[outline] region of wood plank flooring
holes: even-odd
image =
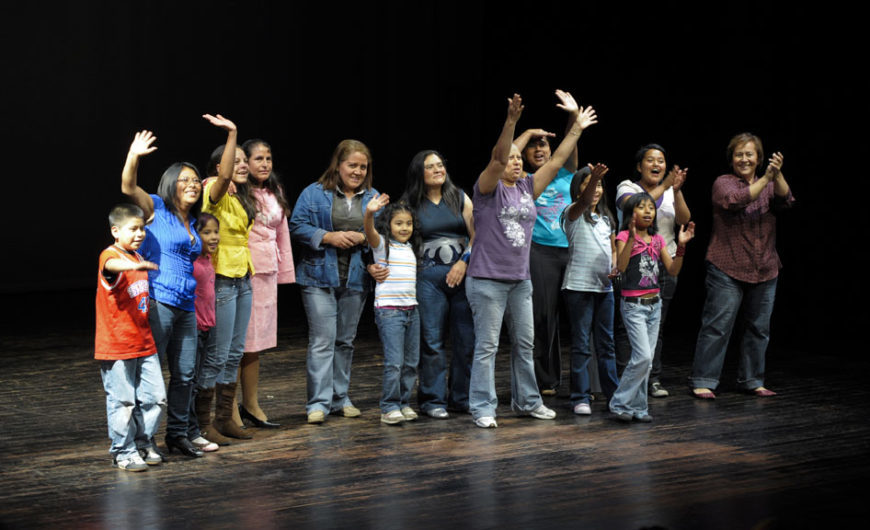
[[[554,422],[515,416],[510,410],[508,359],[505,343],[497,361],[499,429],[474,428],[468,415],[452,414],[446,421],[425,418],[396,427],[380,424],[377,408],[381,378],[381,351],[372,320],[364,314],[354,362],[351,396],[364,415],[356,420],[330,416],[322,426],[308,426],[304,420],[306,326],[299,316],[282,321],[278,350],[262,356],[261,404],[283,428],[272,431],[255,431],[254,440],[239,442],[196,460],[173,455],[168,463],[137,475],[110,467],[103,393],[97,364],[92,359],[92,329],[77,323],[25,326],[5,332],[0,342],[3,363],[0,380],[0,526],[11,528],[518,528],[686,529],[815,528],[862,521],[869,515],[863,486],[870,470],[868,391],[858,376],[868,373],[869,362],[810,352],[772,351],[768,358],[768,385],[781,393],[772,399],[757,399],[737,393],[726,383],[716,402],[701,402],[688,396],[685,385],[694,337],[673,334],[666,340],[665,383],[672,397],[651,401],[652,424],[621,425],[608,418],[604,403],[595,401],[591,418],[574,416],[568,407],[566,382],[559,395],[544,400],[559,413]],[[726,367],[724,380],[734,380],[733,358]]]

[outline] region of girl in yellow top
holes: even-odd
[[[221,115],[207,117],[212,124],[232,132],[225,146],[218,147],[211,156],[207,174],[218,177],[207,182],[203,192],[203,210],[215,216],[220,222],[220,244],[215,260],[215,329],[206,348],[208,352],[203,362],[221,366],[220,374],[210,395],[207,389],[201,389],[197,397],[197,411],[210,409],[211,396],[218,395],[213,426],[217,433],[209,432],[207,439],[226,444],[230,442],[225,436],[237,438],[252,438],[243,430],[234,405],[238,368],[242,358],[251,311],[252,295],[250,278],[254,271],[248,246],[248,237],[256,212],[255,202],[250,193],[247,162],[244,152],[237,146],[236,126]]]

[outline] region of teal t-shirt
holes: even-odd
[[[570,188],[574,173],[562,167],[553,180],[536,200],[537,215],[532,234],[532,241],[541,245],[565,248],[569,246],[568,239],[561,226],[561,215],[564,209],[571,203]]]

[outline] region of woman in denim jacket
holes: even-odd
[[[322,423],[329,412],[338,412],[347,417],[357,417],[361,413],[352,403],[348,395],[354,339],[370,283],[362,258],[362,251],[366,248],[363,230],[363,213],[368,202],[377,192],[372,187],[371,153],[363,143],[355,140],[343,140],[334,151],[329,166],[318,180],[304,189],[296,202],[290,221],[291,235],[301,247],[296,272],[296,280],[300,287],[309,327],[309,343],[307,353],[307,414],[309,423]]]

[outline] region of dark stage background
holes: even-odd
[[[837,206],[853,186],[854,168],[844,168],[851,154],[843,144],[844,127],[859,110],[848,105],[866,91],[851,77],[861,39],[855,14],[816,3],[809,7],[761,3],[421,2],[88,2],[16,5],[7,15],[2,40],[5,84],[3,137],[7,150],[6,198],[2,213],[5,243],[0,289],[8,313],[4,327],[91,325],[94,270],[99,251],[111,242],[105,215],[121,199],[118,177],[135,130],[155,130],[159,149],[140,166],[140,184],[152,193],[165,166],[182,159],[203,168],[210,152],[225,136],[199,116],[219,112],[238,123],[241,139],[267,138],[290,200],[321,174],[337,141],[358,138],[372,148],[375,187],[396,196],[402,191],[406,165],[416,151],[434,147],[446,156],[451,177],[469,193],[503,124],[507,97],[518,91],[527,106],[518,130],[539,126],[561,134],[565,122],[552,91],[561,87],[598,111],[599,121],[580,140],[580,162],[603,161],[611,167],[607,188],[611,199],[617,182],[631,174],[635,149],[647,142],[661,143],[669,150],[668,163],[691,168],[684,190],[699,232],[690,248],[668,325],[694,333],[703,299],[703,259],[710,228],[710,183],[727,169],[724,147],[733,134],[749,130],[763,137],[766,152],[783,151],[784,171],[801,205],[780,220],[779,247],[783,265],[774,320],[774,346],[784,353],[810,354],[817,348],[842,348],[867,310],[849,311],[841,293],[860,247],[841,236],[859,214],[842,216]],[[300,317],[301,307],[295,287],[282,288],[282,319]]]

